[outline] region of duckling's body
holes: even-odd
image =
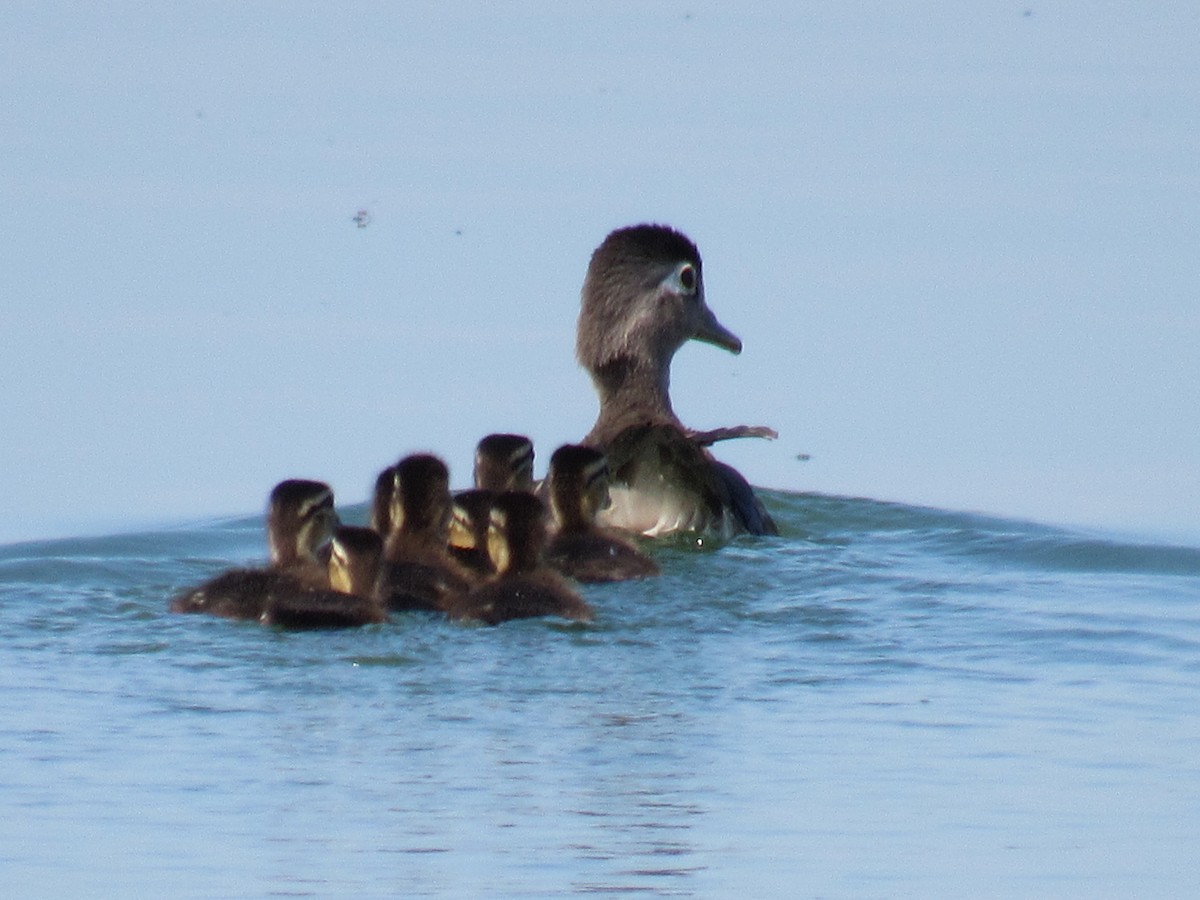
[[[376,489],[391,492],[387,503],[377,496],[373,505],[377,511],[385,506],[389,530],[384,545],[383,595],[389,608],[396,611],[415,610],[442,610],[454,598],[468,590],[475,580],[467,569],[450,555],[448,548],[449,528],[452,513],[448,471],[441,459],[424,453],[407,457],[391,469],[391,479],[380,476]]]
[[[291,630],[346,628],[381,623],[387,620],[387,612],[379,594],[383,545],[381,537],[374,530],[349,526],[341,526],[334,530],[330,553],[327,589],[288,590],[279,585],[270,591],[259,621],[264,624]]]
[[[741,340],[719,323],[705,303],[700,256],[694,244],[680,233],[664,226],[642,225],[613,231],[593,254],[584,283],[577,338],[577,359],[589,371],[601,402],[597,421],[582,443],[605,452],[610,467],[612,506],[600,514],[601,523],[654,536],[686,529],[726,536],[741,532],[777,534],[775,524],[744,477],[733,468],[714,459],[706,446],[716,440],[744,436],[774,436],[770,429],[737,427],[699,434],[683,426],[671,406],[669,388],[671,359],[685,342],[694,338],[740,354]]]
[[[551,459],[547,481],[555,527],[544,553],[544,560],[557,571],[583,582],[606,582],[630,580],[655,576],[661,573],[658,565],[634,546],[610,530],[598,526],[595,520],[597,513],[609,505],[609,471],[604,454],[593,448],[575,445],[566,445],[557,449]]]
[[[274,488],[269,499],[267,525],[270,564],[264,568],[242,568],[230,570],[176,596],[170,603],[170,611],[181,613],[204,613],[234,619],[259,619],[272,596],[322,589],[328,585],[328,573],[320,554],[337,523],[331,488],[320,482],[294,479],[282,482]]]
[[[592,621],[593,610],[566,582],[561,576],[542,562],[541,555],[545,540],[545,510],[539,499],[527,492],[507,492],[496,496],[492,509],[488,534],[489,551],[497,572],[494,578],[459,599],[447,608],[451,617],[460,620],[472,620],[494,625],[514,619],[547,616],[555,616],[578,621]]]

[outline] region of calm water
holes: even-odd
[[[573,893],[684,896],[909,897],[952,896],[1191,896],[1200,877],[1200,549],[1135,544],[1015,522],[843,498],[767,493],[783,537],[740,540],[717,551],[658,545],[661,580],[585,590],[600,615],[591,627],[530,620],[487,630],[416,615],[359,632],[283,634],[249,624],[167,614],[168,595],[224,567],[265,556],[258,517],[148,534],[0,547],[0,889],[5,897],[151,896],[216,897],[554,896]]]

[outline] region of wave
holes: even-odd
[[[1144,542],[984,514],[955,511],[866,498],[806,492],[762,490],[763,499],[780,527],[779,538],[740,538],[736,543],[742,549],[756,548],[755,556],[766,560],[775,548],[792,544],[855,546],[859,557],[885,563],[889,558],[935,557],[948,563],[1054,572],[1200,577],[1200,548],[1149,541]],[[182,574],[200,576],[221,567],[265,560],[266,546],[263,515],[257,514],[186,524],[160,530],[0,545],[0,584],[96,581],[121,582],[151,568],[174,564]],[[713,545],[685,539],[648,543],[666,553],[706,551]],[[344,521],[363,523],[368,512],[364,503],[341,509]]]

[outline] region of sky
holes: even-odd
[[[0,482],[6,500],[0,542],[157,527],[261,510],[271,486],[287,476],[328,480],[343,504],[365,500],[378,470],[411,451],[435,451],[448,460],[456,487],[468,484],[474,442],[491,430],[529,433],[542,470],[554,446],[583,437],[596,415],[594,391],[573,358],[578,295],[590,253],[610,229],[647,220],[675,225],[700,245],[709,306],[745,343],[741,356],[693,343],[676,356],[672,385],[676,413],[693,428],[770,424],[780,439],[723,443],[717,453],[761,486],[893,500],[1200,542],[1200,75],[1200,8],[1178,3],[1013,2],[519,3],[8,3],[0,14]]]

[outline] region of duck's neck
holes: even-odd
[[[683,428],[672,408],[669,395],[670,359],[657,366],[640,363],[622,356],[590,372],[600,400],[600,412],[596,423],[585,442],[591,445],[602,445],[626,427],[643,424],[668,424]]]

